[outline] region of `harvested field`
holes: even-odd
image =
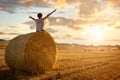
[[[97,47],[84,47],[76,45],[72,46],[61,45],[59,46],[58,44],[57,57],[58,58],[57,60],[56,67],[55,65],[54,70],[47,72],[43,74],[36,75],[32,75],[25,72],[21,73],[15,73],[8,68],[5,62],[4,57],[5,48],[0,48],[0,80],[120,80],[120,50],[115,47],[103,47],[105,48]]]

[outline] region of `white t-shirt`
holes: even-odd
[[[36,25],[36,31],[43,30],[44,28],[44,20],[46,19],[42,18],[40,19],[35,19]]]

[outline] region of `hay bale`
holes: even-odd
[[[6,49],[5,54],[5,59],[8,66],[12,69],[16,71],[24,71],[24,70],[29,72],[36,73],[42,73],[51,69],[52,69],[53,66],[56,60],[56,45],[53,39],[50,35],[50,34],[44,31],[38,31],[40,32],[25,34],[26,35],[21,35],[11,40]]]

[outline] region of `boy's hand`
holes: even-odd
[[[30,15],[29,18],[32,18]]]
[[[58,9],[56,9],[52,12],[54,12]]]
[[[29,16],[29,18],[35,21],[35,20],[36,19],[31,16]]]
[[[57,10],[56,8],[55,11]]]

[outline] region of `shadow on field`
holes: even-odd
[[[1,70],[0,73],[0,80],[18,80],[15,76],[14,72],[10,70]]]
[[[29,80],[29,77],[30,75],[26,73],[17,73],[11,70],[1,70],[0,73],[0,80],[22,80],[20,79],[25,80]]]

